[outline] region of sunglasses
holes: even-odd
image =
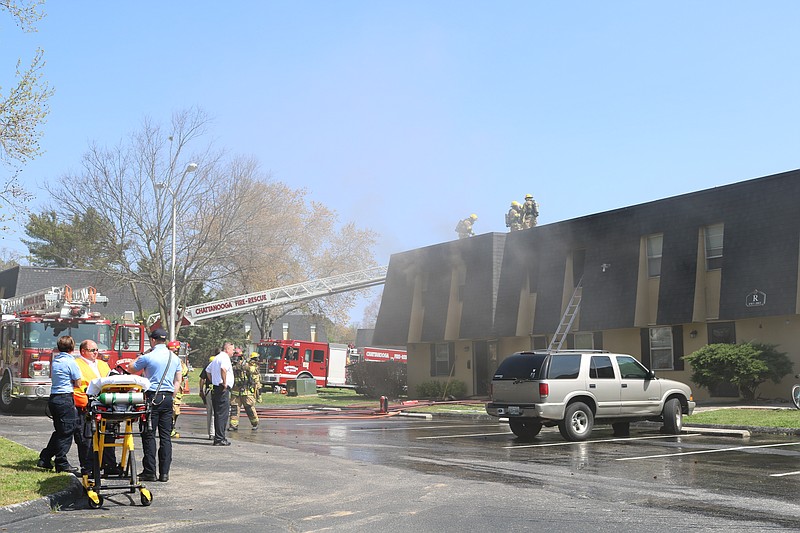
[[[85,351],[92,352],[99,352],[99,349],[97,348],[93,348],[95,349],[85,349]]]

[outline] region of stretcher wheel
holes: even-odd
[[[88,504],[91,509],[97,509],[102,506],[104,501],[102,496],[94,491],[87,491]]]
[[[149,506],[152,502],[153,497],[149,490],[143,488],[140,492],[140,501],[143,506]]]

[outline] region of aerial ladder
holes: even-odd
[[[266,290],[250,293],[185,307],[182,311],[183,319],[188,325],[194,325],[201,321],[231,314],[245,313],[260,309],[282,306],[349,291],[372,287],[385,283],[388,269],[386,265],[357,271]],[[159,319],[159,315],[151,315],[147,320],[150,326]]]
[[[91,306],[97,303],[108,303],[108,297],[99,294],[95,288],[90,286],[74,290],[68,285],[58,287],[51,287],[22,295],[0,300],[0,306],[3,315],[13,315],[24,311],[50,313],[58,312],[60,318],[73,318],[84,317],[89,311]]]
[[[576,285],[572,295],[559,324],[555,334],[551,339],[548,349],[549,351],[561,349],[572,326],[579,311],[582,297],[582,276]]]

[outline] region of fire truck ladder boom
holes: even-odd
[[[381,266],[305,282],[268,290],[261,291],[186,307],[183,313],[185,319],[192,325],[200,321],[234,313],[241,313],[259,309],[280,306],[304,301],[348,291],[361,289],[385,283],[388,267]]]
[[[560,350],[575,320],[577,314],[579,310],[582,297],[582,277],[575,287],[574,291],[555,334],[552,338],[547,350]]]
[[[51,287],[22,295],[0,300],[3,314],[11,314],[23,311],[39,310],[44,312],[51,311],[57,311],[65,305],[75,304],[88,306],[97,303],[108,302],[108,297],[99,294],[94,287],[86,287],[74,290],[68,285],[58,287]]]

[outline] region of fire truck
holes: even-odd
[[[344,344],[327,343],[295,340],[260,340],[257,347],[260,362],[259,369],[263,386],[284,387],[289,380],[302,379],[314,379],[319,387],[347,387],[345,369],[353,349]]]
[[[69,334],[79,342],[90,338],[97,343],[101,356],[107,360],[112,359],[112,329],[110,321],[91,309],[92,304],[108,302],[107,297],[101,295],[92,287],[75,290],[66,285],[62,287],[52,287],[24,295],[1,300],[2,318],[0,325],[0,410],[10,411],[25,400],[48,399],[51,387],[50,370],[50,358],[60,336]]]
[[[403,363],[407,363],[407,352],[403,350],[391,348],[364,347],[358,349],[355,357],[351,356],[351,363],[356,363],[361,361],[368,362],[376,362],[395,361]]]

